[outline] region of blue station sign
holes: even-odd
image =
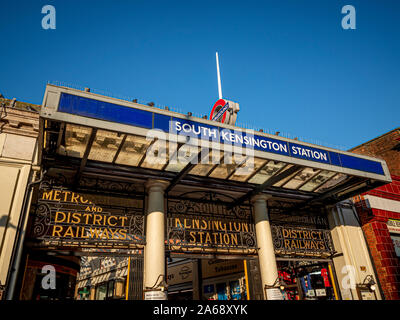
[[[372,173],[385,176],[385,173],[381,162],[371,160],[337,151],[333,151],[302,144],[256,134],[251,130],[231,130],[218,125],[214,125],[162,114],[155,111],[149,111],[121,105],[62,92],[57,111],[70,114],[108,121],[149,129],[158,129],[168,133],[190,136],[202,140],[214,141],[221,143],[227,143],[245,148],[251,147],[255,150],[277,154],[304,160],[322,163],[355,170]]]

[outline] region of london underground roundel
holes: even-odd
[[[228,112],[229,106],[229,102],[223,99],[219,99],[214,105],[211,112],[210,116],[210,120],[216,121],[218,122],[225,123]]]

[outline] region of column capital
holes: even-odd
[[[257,202],[260,201],[266,201],[271,198],[272,198],[272,195],[262,194],[263,193],[255,195],[251,199],[251,203]]]
[[[169,182],[163,180],[149,179],[148,179],[145,184],[145,188],[147,192],[151,192],[156,191],[163,192],[169,184]]]

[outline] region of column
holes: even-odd
[[[164,279],[165,275],[165,229],[164,198],[164,190],[168,183],[160,180],[148,180],[145,186],[148,194],[148,200],[146,222],[146,244],[144,250],[144,281],[145,299],[166,299],[166,293],[159,290],[163,287],[161,283]],[[154,289],[153,293],[150,288]]]
[[[272,236],[270,224],[267,209],[267,199],[271,197],[267,195],[258,195],[252,198],[252,202],[254,210],[254,218],[256,233],[260,271],[263,291],[265,300],[267,297],[264,288],[270,286],[276,285],[275,281],[278,277],[277,267]],[[271,289],[267,289],[269,293],[269,299],[282,299],[279,289]]]

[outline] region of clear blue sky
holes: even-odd
[[[0,5],[1,18],[0,23],[0,92],[6,97],[41,105],[46,81],[58,81],[111,92],[118,96],[127,96],[201,115],[208,115],[218,97],[215,58],[215,51],[219,52],[220,57],[223,97],[239,102],[241,109],[237,121],[259,128],[286,133],[330,146],[350,148],[400,126],[400,1],[336,0],[305,1],[299,0],[263,1],[193,1],[150,1],[52,0],[40,1],[1,0]],[[42,6],[50,4],[56,8],[56,30],[45,30],[41,28]],[[341,26],[342,17],[341,8],[348,3],[356,8],[356,30],[344,30]]]

